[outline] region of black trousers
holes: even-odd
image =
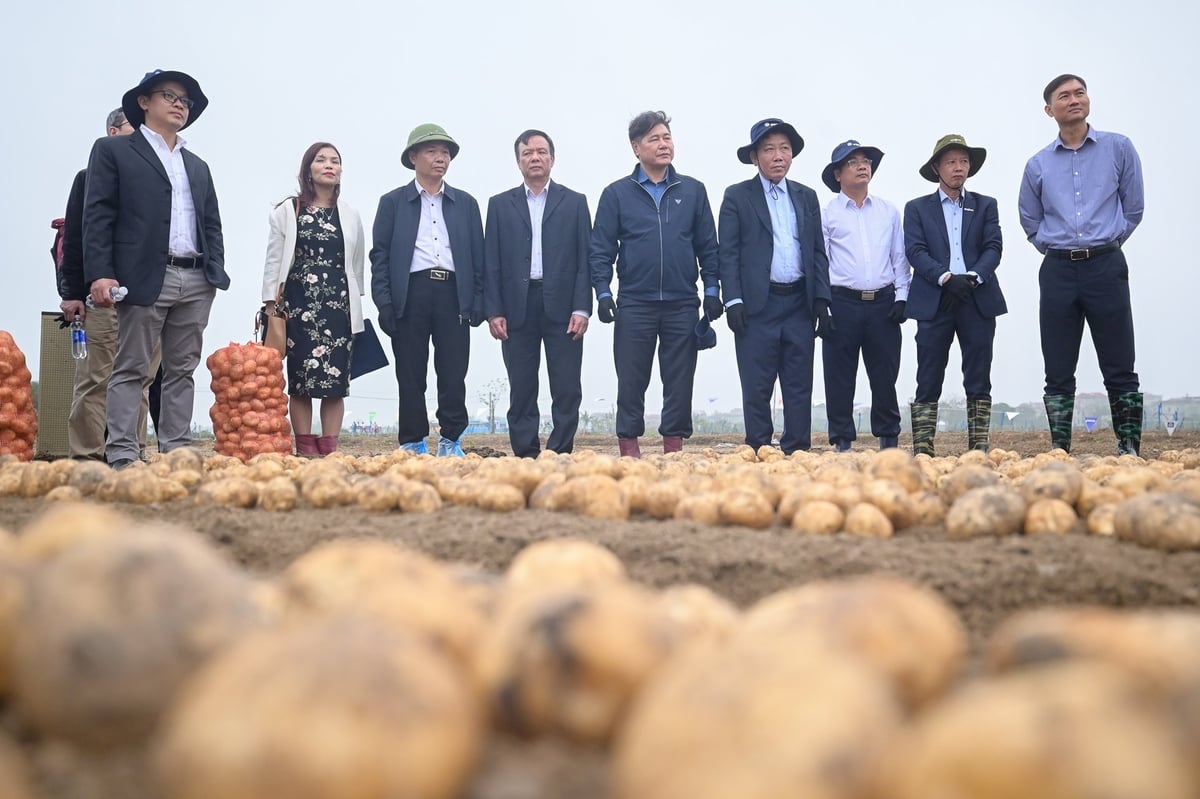
[[[917,387],[914,401],[920,403],[936,403],[940,399],[952,342],[957,334],[961,353],[964,392],[967,399],[982,399],[991,397],[990,371],[993,358],[993,346],[997,320],[982,315],[973,299],[958,305],[954,311],[939,310],[932,320],[918,320],[916,337],[917,353]]]
[[[470,338],[468,321],[459,319],[458,302],[454,277],[444,281],[431,280],[428,272],[410,273],[405,313],[397,322],[396,331],[391,341],[399,392],[398,442],[404,444],[422,441],[430,434],[425,402],[430,341],[433,345],[438,398],[437,417],[443,437],[458,441],[468,424],[465,380],[469,362]]]
[[[774,429],[770,401],[775,382],[779,381],[784,409],[784,423],[780,446],[785,454],[809,449],[811,441],[812,392],[815,342],[814,322],[803,290],[789,295],[768,294],[766,306],[759,312],[746,318],[746,331],[735,336],[735,348],[741,385],[746,444],[755,448],[772,443]]]
[[[1128,267],[1123,251],[1118,249],[1080,261],[1072,261],[1051,256],[1045,256],[1039,272],[1041,345],[1045,369],[1045,394],[1050,395],[1073,395],[1076,391],[1076,372],[1084,322],[1089,327],[1106,390],[1112,393],[1139,391],[1139,379],[1135,370],[1135,342],[1128,281]]]
[[[822,351],[830,443],[855,441],[856,437],[853,410],[860,351],[868,376],[871,392],[871,431],[877,437],[896,437],[901,429],[896,388],[900,364],[901,342],[900,325],[889,321],[887,316],[895,300],[894,293],[889,291],[870,302],[848,298],[834,289],[831,306],[835,330],[823,340]]]
[[[676,302],[621,303],[615,323],[614,338],[614,358],[618,383],[616,417],[616,434],[622,438],[637,438],[645,433],[644,405],[656,348],[658,352],[660,376],[663,388],[663,404],[659,433],[663,436],[691,437],[692,429],[692,407],[693,385],[697,356],[694,329],[699,318],[696,299]]]
[[[520,457],[536,457],[539,452],[540,414],[538,404],[541,351],[544,345],[552,404],[551,408],[553,427],[547,442],[547,449],[561,453],[571,453],[579,419],[579,410],[582,399],[581,376],[583,339],[575,340],[566,332],[566,323],[552,321],[545,317],[542,283],[531,281],[527,297],[526,318],[520,328],[508,328],[508,339],[502,342],[502,353],[510,384],[510,404],[507,415],[510,442],[514,454]]]

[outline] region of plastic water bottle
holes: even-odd
[[[127,296],[128,292],[127,287],[121,286],[112,286],[109,291],[111,299],[115,302],[120,302]],[[95,308],[96,306],[90,294],[85,298],[85,304],[90,308]]]
[[[79,314],[76,314],[70,326],[71,338],[71,352],[72,356],[76,361],[88,358],[88,349],[86,333]]]

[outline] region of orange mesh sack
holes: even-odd
[[[33,400],[31,373],[27,366],[25,357],[8,331],[0,331],[0,455],[13,454],[23,461],[32,460],[38,428],[37,416]]]
[[[239,458],[244,462],[261,453],[292,454],[291,426],[287,417],[288,400],[285,394],[282,358],[278,351],[255,343],[243,344],[231,343],[212,354],[206,362],[212,376],[211,389],[216,399],[210,413],[216,439],[215,452]]]

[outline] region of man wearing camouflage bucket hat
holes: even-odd
[[[477,201],[470,195],[445,183],[444,175],[461,148],[440,125],[424,124],[412,130],[400,162],[416,173],[413,181],[382,196],[373,225],[373,245],[370,253],[372,298],[380,312],[379,326],[391,339],[399,392],[398,442],[401,448],[416,453],[426,453],[429,425],[425,405],[429,348],[433,343],[438,400],[437,417],[441,429],[437,455],[462,457],[461,437],[468,424],[465,380],[469,361],[470,327],[483,323],[484,244],[482,219]]]
[[[988,450],[991,410],[990,373],[997,316],[1008,312],[995,272],[1001,260],[1002,242],[996,199],[965,190],[964,181],[978,172],[987,154],[984,148],[970,147],[962,135],[950,134],[938,139],[931,157],[917,170],[924,179],[939,184],[936,192],[909,201],[904,209],[905,254],[914,271],[906,314],[917,321],[917,388],[911,407],[914,453],[933,455],[940,396],[952,341],[957,335],[962,357],[963,383],[967,401],[968,449]]]

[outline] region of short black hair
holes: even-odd
[[[542,137],[548,142],[550,156],[555,157],[555,147],[553,141],[549,135],[543,131],[536,129],[528,129],[519,135],[514,143],[514,151],[515,155],[519,160],[520,154],[520,146],[528,143],[534,137]]]
[[[1082,85],[1085,90],[1087,89],[1087,82],[1081,77],[1074,74],[1065,73],[1058,76],[1051,80],[1047,85],[1043,93],[1043,98],[1046,105],[1050,105],[1050,99],[1055,90],[1064,84],[1072,80],[1076,80]]]
[[[634,142],[638,141],[648,134],[651,130],[660,124],[665,125],[670,131],[670,118],[662,111],[645,111],[634,117],[629,124],[629,141]]]

